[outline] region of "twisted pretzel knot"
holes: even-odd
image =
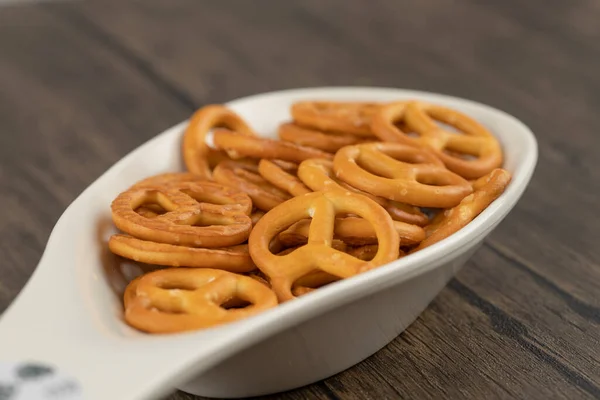
[[[249,240],[249,251],[256,264],[270,279],[272,287],[280,301],[287,301],[294,297],[291,288],[296,280],[314,270],[321,270],[329,274],[342,278],[346,278],[396,259],[399,253],[399,238],[389,215],[376,203],[368,198],[345,191],[332,189],[324,191],[311,193],[290,199],[286,203],[274,208],[258,222],[251,233]],[[379,242],[378,251],[373,260],[366,262],[332,248],[335,217],[336,213],[346,213],[358,215],[372,224]],[[301,220],[313,217],[309,230],[307,244],[288,254],[281,256],[273,254],[269,247],[272,240],[284,229]]]
[[[245,194],[211,182],[182,182],[164,186],[134,187],[120,194],[112,203],[112,217],[117,228],[139,239],[169,244],[196,247],[224,247],[241,243],[247,239],[251,226],[250,214],[252,206],[250,198]],[[148,219],[134,211],[146,203],[157,204],[167,212]]]
[[[503,161],[502,150],[498,141],[485,127],[467,116],[457,111],[443,107],[422,102],[396,102],[382,107],[377,114],[373,117],[371,125],[374,133],[382,140],[424,146],[432,150],[449,169],[467,179],[473,179],[478,178],[490,172],[501,165]],[[407,128],[419,134],[418,138],[410,137],[394,124],[399,121],[403,121]],[[456,128],[461,134],[453,133],[442,128],[436,120]]]
[[[224,106],[218,105],[208,105],[197,111],[192,117],[185,131],[182,144],[182,150],[184,162],[188,171],[205,179],[212,179],[212,174],[209,162],[209,157],[215,157],[214,152],[205,142],[206,136],[210,130],[220,127],[225,127],[242,135],[251,137],[256,136],[254,132],[241,117]]]
[[[222,324],[249,317],[277,305],[277,300],[273,292],[265,285],[249,277],[212,269],[191,269],[180,268],[155,271],[137,278],[128,285],[124,297],[126,322],[143,331],[154,333],[167,333],[194,330]],[[242,305],[246,302],[250,304],[245,307],[227,309],[227,305]]]
[[[440,161],[428,150],[398,143],[372,143],[345,147],[338,151],[334,159],[334,173],[341,179],[353,186],[362,190],[385,198],[423,207],[446,208],[455,206],[467,195],[473,191],[469,182],[443,167]]]

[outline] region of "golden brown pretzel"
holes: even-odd
[[[287,192],[294,196],[299,196],[311,192],[311,190],[304,185],[301,180],[294,175],[286,171],[274,162],[264,159],[259,162],[258,170],[261,176],[270,183],[278,188]]]
[[[372,225],[367,221],[361,218],[355,217],[335,218],[334,237],[342,241],[347,244],[357,246],[371,244],[377,244],[377,238],[376,233]],[[309,218],[297,222],[279,234],[278,238],[284,246],[294,246],[307,243],[308,236],[311,222]],[[424,229],[418,226],[398,221],[393,221],[394,228],[398,233],[400,239],[401,245],[410,245],[421,242],[426,237]]]
[[[142,331],[153,333],[171,333],[195,330],[223,324],[253,316],[277,305],[276,296],[267,286],[249,277],[220,270],[197,268],[177,268],[155,271],[137,278],[128,285],[124,294],[125,318],[128,324]],[[238,306],[248,303],[247,307],[226,309],[225,305],[234,303]]]
[[[444,208],[452,207],[458,204],[464,197],[472,192],[471,185],[466,180],[446,169],[439,160],[432,153],[425,149],[398,143],[370,143],[360,145],[348,146],[338,151],[334,159],[334,173],[341,179],[353,186],[375,195],[421,207]]]
[[[290,111],[295,122],[300,125],[310,127],[324,131],[333,131],[354,134],[354,135],[372,137],[373,135],[370,124],[372,116],[377,112],[381,104],[377,103],[361,102],[336,102],[314,101],[302,101],[293,104]]]
[[[278,132],[280,139],[300,145],[313,147],[330,153],[334,153],[341,148],[348,145],[356,144],[365,142],[366,138],[354,135],[334,132],[323,132],[313,129],[307,128],[291,123],[285,123],[280,125]]]
[[[249,251],[257,267],[269,277],[272,287],[281,302],[294,298],[291,289],[297,279],[316,269],[320,270],[341,278],[346,278],[394,260],[399,256],[399,238],[389,214],[376,203],[366,197],[337,189],[332,189],[293,198],[272,209],[258,222],[252,231],[249,240]],[[369,262],[362,261],[347,254],[332,248],[335,217],[336,213],[349,213],[358,215],[371,223],[376,231],[379,247],[377,255]],[[307,244],[284,256],[273,254],[270,249],[270,243],[285,228],[299,221],[312,217]]]
[[[182,146],[183,159],[187,169],[192,173],[197,175],[205,179],[211,179],[212,175],[208,158],[211,150],[205,142],[206,136],[210,130],[220,127],[225,127],[242,135],[254,137],[256,135],[246,122],[238,115],[226,107],[221,105],[208,105],[198,110],[192,117],[185,131]]]
[[[255,207],[266,212],[290,197],[289,194],[272,185],[258,174],[258,167],[243,163],[239,163],[235,161],[226,161],[221,163],[214,169],[213,176],[216,181],[220,183],[237,189],[249,195]]]
[[[136,183],[131,187],[136,188],[151,186],[159,186],[177,184],[183,182],[196,182],[206,180],[197,175],[187,172],[172,172],[168,173],[164,173],[156,175],[150,176]]]
[[[300,162],[309,158],[326,158],[331,159],[332,155],[317,149],[283,141],[254,137],[241,134],[222,129],[214,131],[213,137],[213,141],[216,148],[223,150],[232,158],[247,157],[270,159],[277,159],[295,162]]]
[[[220,269],[239,273],[252,271],[256,268],[248,252],[247,245],[237,245],[225,248],[197,248],[160,243],[142,240],[127,235],[117,234],[111,237],[108,244],[110,249],[114,254],[143,263],[175,267],[191,267]]]
[[[432,221],[431,225],[425,229],[429,236],[418,245],[413,251],[418,251],[434,244],[446,238],[459,230],[468,224],[484,210],[504,192],[511,180],[511,175],[508,171],[501,169],[496,169],[480,180],[475,192],[466,197],[454,208],[440,212]]]
[[[113,221],[120,230],[140,239],[170,244],[194,247],[225,247],[239,244],[247,239],[251,228],[251,221],[249,217],[252,205],[250,198],[243,193],[216,183],[207,182],[182,182],[166,186],[132,188],[120,194],[111,204]],[[146,203],[159,204],[167,213],[148,219],[134,211]]]
[[[382,140],[408,144],[425,146],[435,152],[448,169],[467,179],[479,178],[502,165],[503,159],[501,146],[495,137],[483,126],[466,115],[451,109],[427,103],[411,101],[394,103],[381,107],[378,113],[373,117],[371,126],[375,134]],[[420,137],[411,137],[404,133],[394,124],[399,121],[403,121],[409,130],[416,132]],[[441,127],[435,119],[458,129],[462,134],[452,133]]]
[[[394,220],[400,221],[421,226],[428,224],[428,217],[417,207],[376,196],[358,189],[338,179],[333,172],[333,162],[321,159],[309,159],[301,163],[298,169],[298,177],[309,187],[315,191],[323,190],[327,187],[337,187],[341,189],[349,190],[367,196],[385,208]]]

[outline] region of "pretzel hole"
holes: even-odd
[[[444,153],[452,157],[461,159],[467,161],[471,161],[476,160],[479,158],[475,155],[469,154],[451,150],[447,149],[444,149],[443,152]]]
[[[321,288],[341,279],[336,276],[332,275],[321,270],[314,270],[297,279],[292,285],[292,291],[296,293],[296,295],[304,294],[310,291],[305,289],[316,289]]]
[[[198,287],[191,282],[179,281],[161,281],[156,283],[156,286],[162,289],[167,290],[195,291]]]
[[[153,218],[159,215],[166,214],[167,210],[157,203],[145,203],[135,209],[136,213],[147,218]]]
[[[237,309],[242,309],[252,305],[252,303],[246,300],[236,296],[228,300],[221,304],[220,303],[220,307],[226,310]]]
[[[449,133],[456,134],[461,134],[465,133],[455,126],[448,123],[437,118],[433,119],[437,126],[443,130]]]
[[[393,179],[394,177],[393,171],[388,168],[381,166],[377,164],[374,164],[367,162],[359,157],[359,158],[355,160],[356,164],[363,169],[368,172],[374,175],[385,178],[389,179]]]
[[[237,204],[234,200],[229,197],[223,196],[219,196],[218,194],[208,193],[200,193],[190,190],[182,190],[180,191],[191,197],[195,200],[200,203],[205,203],[217,205],[222,205]]]
[[[193,216],[190,220],[184,221],[178,221],[177,223],[184,225],[188,225],[200,227],[221,226],[225,225],[229,225],[234,222],[231,218],[220,214],[205,213],[201,213]]]
[[[417,182],[425,185],[434,186],[446,186],[454,184],[451,178],[444,174],[434,173],[420,173],[415,178]]]
[[[393,124],[399,131],[403,133],[407,136],[414,138],[417,138],[421,136],[420,134],[416,132],[408,126],[405,122],[401,120],[402,121],[394,122]]]

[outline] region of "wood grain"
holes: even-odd
[[[114,0],[17,6],[0,9],[0,207],[4,212],[0,230],[0,311],[7,307],[33,271],[53,224],[71,200],[116,160],[163,129],[187,117],[197,106],[270,90],[321,85],[366,85],[400,87],[447,93],[489,103],[519,117],[537,133],[540,150],[539,166],[528,191],[508,218],[493,232],[486,244],[413,325],[388,346],[359,365],[317,384],[267,399],[518,398],[600,398],[600,252],[597,244],[600,237],[600,134],[600,73],[600,3],[593,0],[558,1],[446,2],[423,0],[416,2],[302,1],[118,1]],[[196,398],[178,392],[170,400]]]

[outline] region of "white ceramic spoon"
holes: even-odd
[[[461,99],[421,92],[376,88],[318,88],[286,91],[253,96],[228,103],[249,122],[257,132],[275,138],[278,124],[289,119],[289,105],[298,100],[390,101],[413,98],[449,106],[467,113],[491,129],[502,142],[505,153],[505,168],[513,173],[513,180],[504,194],[467,227],[451,237],[429,248],[359,276],[339,282],[252,318],[232,324],[191,333],[159,336],[143,335],[123,323],[120,292],[135,271],[132,265],[122,265],[107,251],[106,240],[115,231],[111,221],[109,205],[115,196],[136,181],[153,174],[181,170],[180,141],[185,122],[173,127],[140,147],[121,160],[84,191],[67,209],[55,226],[38,267],[22,292],[0,319],[0,362],[34,361],[51,365],[79,382],[85,399],[118,399],[131,400],[159,398],[176,387],[198,394],[222,397],[258,395],[290,389],[325,378],[357,363],[387,344],[415,319],[477,248],[483,239],[512,209],[528,184],[537,160],[537,144],[530,130],[511,116],[487,106]]]

